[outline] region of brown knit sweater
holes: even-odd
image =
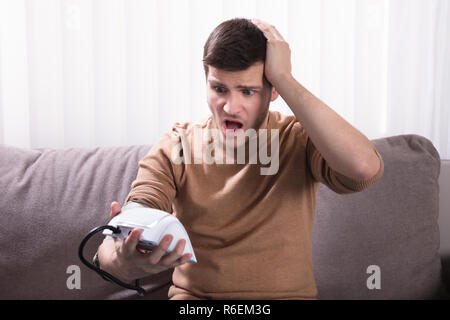
[[[250,163],[247,151],[245,164],[231,164],[194,159],[195,150],[202,148],[211,151],[211,146],[219,140],[213,137],[209,140],[197,133],[216,128],[212,117],[200,122],[176,123],[170,132],[163,136],[140,162],[137,177],[125,202],[133,201],[175,214],[184,226],[191,240],[198,263],[194,264],[187,263],[174,269],[173,284],[169,291],[169,298],[176,298],[182,294],[209,299],[316,299],[317,291],[313,275],[312,254],[312,231],[317,187],[320,182],[339,194],[358,192],[367,188],[381,178],[384,170],[383,161],[378,151],[374,148],[381,161],[380,171],[369,181],[355,181],[331,169],[316,148],[301,125],[294,116],[286,116],[270,110],[261,129],[278,129],[279,139],[279,167],[276,174],[262,175],[260,169],[270,167],[258,159],[257,163]],[[266,149],[271,151],[271,142]]]

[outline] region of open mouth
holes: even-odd
[[[225,132],[225,134],[229,134],[233,135],[237,133],[243,128],[243,124],[240,121],[231,119],[225,119],[223,123],[223,128]]]
[[[235,130],[240,129],[244,126],[243,125],[241,122],[233,120],[228,120],[227,118],[224,122],[225,124],[225,128],[228,130]]]

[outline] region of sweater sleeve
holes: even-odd
[[[176,165],[172,162],[171,155],[179,140],[171,134],[167,133],[161,138],[139,162],[139,167],[136,179],[132,182],[131,189],[124,202],[124,204],[131,201],[146,205],[152,208],[158,209],[167,212],[172,213],[172,203],[176,196],[177,190],[177,177],[180,173],[181,165]]]
[[[310,138],[308,136],[307,141],[306,149],[308,165],[315,180],[324,184],[329,188],[339,194],[346,194],[359,192],[365,190],[378,181],[382,177],[384,170],[384,163],[382,158],[378,151],[374,147],[374,151],[380,160],[380,168],[376,175],[370,179],[358,181],[341,174],[330,167],[327,162],[316,148]]]

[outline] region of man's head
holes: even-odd
[[[223,22],[213,30],[205,44],[203,60],[207,85],[207,100],[217,126],[225,133],[225,129],[258,129],[261,125],[267,114],[270,102],[277,98],[278,94],[264,76],[264,64],[266,56],[267,40],[264,35],[250,20],[237,18]]]

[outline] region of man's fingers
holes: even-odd
[[[164,265],[169,266],[173,265],[176,261],[182,257],[186,243],[186,239],[182,239],[180,240],[179,240],[174,250],[170,253],[165,256],[161,261]]]
[[[192,255],[193,254],[187,253],[177,260],[171,265],[174,267],[181,265],[187,262],[191,259]]]
[[[133,229],[129,234],[127,238],[124,240],[123,245],[123,254],[128,255],[126,256],[131,256],[136,253],[136,247],[138,244],[141,235],[143,231],[143,229]]]
[[[162,240],[158,246],[148,257],[148,262],[152,265],[154,265],[160,262],[161,258],[165,255],[173,239],[173,235],[165,235]]]
[[[252,19],[251,21],[256,25],[268,40],[274,40],[276,39],[274,35],[272,33],[270,29],[270,25],[269,24],[258,19]]]
[[[113,218],[121,212],[121,207],[119,203],[115,201],[111,203],[110,218],[111,219]]]
[[[274,27],[272,28],[275,35],[278,40],[282,40],[285,41],[283,37],[278,30]]]
[[[284,40],[284,39],[275,27],[264,21],[257,19],[251,19],[252,23],[256,25],[264,34],[267,39],[270,40]]]

